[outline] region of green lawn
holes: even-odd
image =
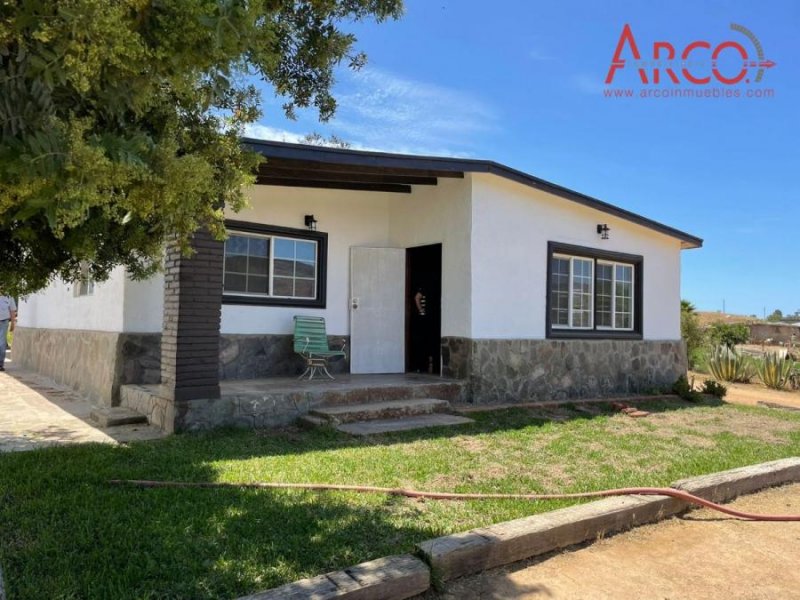
[[[548,510],[568,503],[511,501],[426,502],[375,495],[232,489],[141,489],[108,485],[110,478],[137,478],[200,481],[263,481],[356,483],[473,492],[580,491],[628,485],[665,485],[675,479],[800,454],[800,415],[782,411],[724,405],[653,402],[645,407],[658,412],[643,420],[605,412],[593,416],[568,409],[549,414],[519,409],[472,415],[478,422],[463,428],[387,435],[370,439],[355,439],[329,431],[233,432],[175,436],[161,441],[122,446],[86,445],[0,455],[0,556],[10,600],[58,598],[229,598],[392,553],[410,551],[415,541]]]

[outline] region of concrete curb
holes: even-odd
[[[386,557],[363,563],[338,571],[290,583],[280,587],[244,597],[237,600],[331,600],[335,599],[360,600],[401,600],[418,595],[428,590],[430,586],[430,571],[426,564],[416,557],[406,554]]]
[[[681,512],[690,506],[685,502],[665,496],[640,497],[626,496],[608,498],[597,501],[426,541],[417,546],[417,551],[430,566],[436,578],[443,581],[536,556],[661,519]],[[673,482],[671,487],[689,492],[715,502],[725,502],[739,495],[786,483],[800,481],[800,458],[791,458]]]
[[[716,503],[725,503],[741,495],[752,493],[764,488],[778,486],[788,483],[800,481],[800,457],[794,457],[730,470],[681,480],[672,483],[671,487],[691,493]]]
[[[437,579],[443,581],[533,557],[658,520],[685,510],[687,506],[684,502],[665,496],[638,497],[623,496],[604,499],[449,536],[445,536],[424,542],[417,546],[418,552],[431,567]]]
[[[541,555],[672,516],[689,508],[688,503],[666,496],[619,496],[600,500],[425,541],[417,545],[416,553],[422,560],[408,554],[386,557],[244,597],[237,600],[331,600],[336,599],[359,600],[401,600],[423,593],[430,587],[432,578],[440,582]],[[671,487],[689,492],[706,499],[720,503],[766,488],[800,481],[800,457],[794,457],[673,482]]]

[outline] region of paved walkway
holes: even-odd
[[[601,541],[584,548],[559,554],[542,561],[521,563],[452,582],[442,595],[427,597],[445,600],[480,599],[485,600],[593,599],[638,600],[642,598],[673,599],[681,598],[702,599],[734,598],[745,599],[800,598],[800,522],[748,522],[731,519],[719,513],[704,509],[656,524],[639,528]],[[800,514],[800,483],[739,498],[730,505],[745,511],[778,514]]]
[[[155,439],[165,436],[160,430],[146,425],[131,425],[109,428],[99,428],[88,418],[93,406],[70,388],[55,383],[47,378],[15,368],[12,363],[6,361],[7,372],[0,372],[0,452],[21,451],[52,445],[93,442],[116,444],[137,440]]]

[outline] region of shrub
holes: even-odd
[[[776,353],[767,353],[762,360],[758,362],[756,368],[760,379],[763,384],[770,388],[777,389],[782,389],[786,386],[790,379],[794,366],[793,362],[785,356],[780,356]]]
[[[708,362],[709,369],[716,380],[747,383],[751,380],[755,373],[752,363],[748,358],[736,352],[733,348],[723,345],[715,347]]]
[[[702,397],[700,393],[693,389],[694,379],[693,377],[691,383],[688,381],[685,375],[681,375],[673,384],[672,389],[673,393],[688,401],[697,402],[701,401]]]
[[[704,380],[703,385],[700,391],[704,394],[708,394],[716,397],[720,399],[724,398],[727,392],[727,387],[720,383],[712,379],[708,379]]]
[[[723,345],[732,348],[736,345],[746,343],[749,339],[749,329],[747,325],[741,323],[737,324],[718,323],[714,323],[709,326],[708,333],[711,343],[716,346]]]
[[[708,365],[711,352],[711,350],[707,345],[694,348],[690,353],[687,346],[687,350],[689,367],[691,370],[703,373],[709,373]]]
[[[701,350],[705,342],[705,335],[703,330],[700,325],[699,320],[694,307],[689,301],[681,300],[681,335],[685,342],[690,369],[697,369],[701,364],[702,359]]]

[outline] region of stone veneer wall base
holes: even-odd
[[[117,406],[120,385],[131,383],[158,383],[160,376],[160,366],[159,334],[122,333],[98,331],[33,328],[18,327],[16,331],[10,357],[14,364],[40,373],[74,389],[95,403],[104,406]]]
[[[160,333],[128,333],[19,327],[16,332],[11,358],[16,364],[52,378],[60,383],[71,386],[93,402],[106,406],[118,405],[119,386],[129,384],[156,384],[160,382],[161,366]],[[304,361],[293,351],[293,335],[247,334],[224,334],[220,336],[219,364],[220,380],[297,376],[304,371]],[[330,362],[330,371],[334,374],[349,372],[349,359]],[[344,340],[349,351],[349,336],[329,336],[329,345],[338,349]]]
[[[616,394],[643,393],[669,388],[679,376],[686,373],[687,363],[684,343],[680,340],[664,341],[632,340],[474,339],[447,337],[442,339],[443,374],[470,380],[470,396],[475,404],[490,404],[600,397]]]

